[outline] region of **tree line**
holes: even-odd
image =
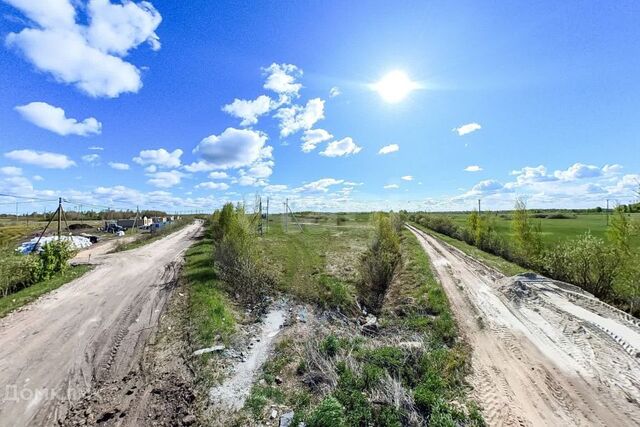
[[[542,238],[541,222],[535,220],[523,201],[517,199],[511,219],[512,237],[502,235],[497,231],[495,215],[475,211],[469,214],[464,226],[457,225],[449,216],[424,213],[413,213],[408,216],[411,221],[437,232],[465,242],[487,252],[501,257],[523,267],[540,273],[551,278],[576,285],[599,298],[616,306],[636,316],[640,314],[640,253],[632,247],[631,240],[640,234],[640,225],[638,221],[633,222],[626,214],[627,210],[618,208],[613,211],[606,235],[606,239],[599,238],[587,232],[575,238],[554,244],[546,244]]]

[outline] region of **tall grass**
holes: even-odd
[[[360,259],[360,267],[361,281],[357,288],[361,298],[369,310],[375,313],[380,311],[388,288],[401,261],[400,240],[397,228],[393,225],[390,216],[380,213],[373,216],[374,228],[374,233],[367,249]]]

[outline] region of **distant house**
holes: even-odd
[[[163,223],[167,222],[167,218],[165,217],[152,217],[151,219],[153,224],[157,224],[159,223],[163,224]]]

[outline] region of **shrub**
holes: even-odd
[[[362,280],[358,285],[359,294],[367,307],[373,312],[379,312],[387,290],[394,276],[397,267],[401,261],[400,240],[398,235],[393,228],[389,217],[378,213],[374,218],[375,229],[373,238],[360,261],[360,271]]]
[[[219,271],[220,277],[229,287],[228,291],[244,302],[250,304],[254,304],[261,301],[269,289],[273,289],[275,285],[275,280],[263,264],[258,248],[255,242],[256,237],[253,231],[253,225],[242,208],[237,208],[234,212],[228,213],[228,203],[221,213],[218,222],[219,231],[223,237],[217,243],[215,251],[215,261]]]
[[[22,255],[8,252],[0,255],[0,295],[3,297],[27,287],[38,281],[41,275],[41,263],[38,255]]]
[[[324,399],[316,409],[311,414],[307,420],[307,425],[310,427],[342,427],[346,425],[345,423],[344,408],[336,398],[330,396]]]
[[[44,245],[40,254],[41,265],[40,274],[40,279],[47,279],[57,273],[65,271],[68,267],[68,262],[73,256],[73,251],[68,241],[59,240],[61,241],[51,241]]]
[[[561,243],[546,252],[544,259],[545,272],[551,277],[574,284],[602,299],[608,299],[612,296],[613,284],[621,265],[621,259],[615,249],[607,244],[604,240],[594,237],[588,232],[576,239]]]

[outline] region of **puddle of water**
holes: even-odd
[[[211,388],[209,392],[209,398],[212,403],[229,409],[236,410],[241,409],[248,396],[256,374],[266,361],[268,357],[272,342],[278,334],[286,318],[286,311],[283,309],[276,309],[269,312],[264,319],[259,336],[260,341],[254,342],[254,346],[249,349],[245,360],[235,365],[234,370],[230,376],[223,384]]]

